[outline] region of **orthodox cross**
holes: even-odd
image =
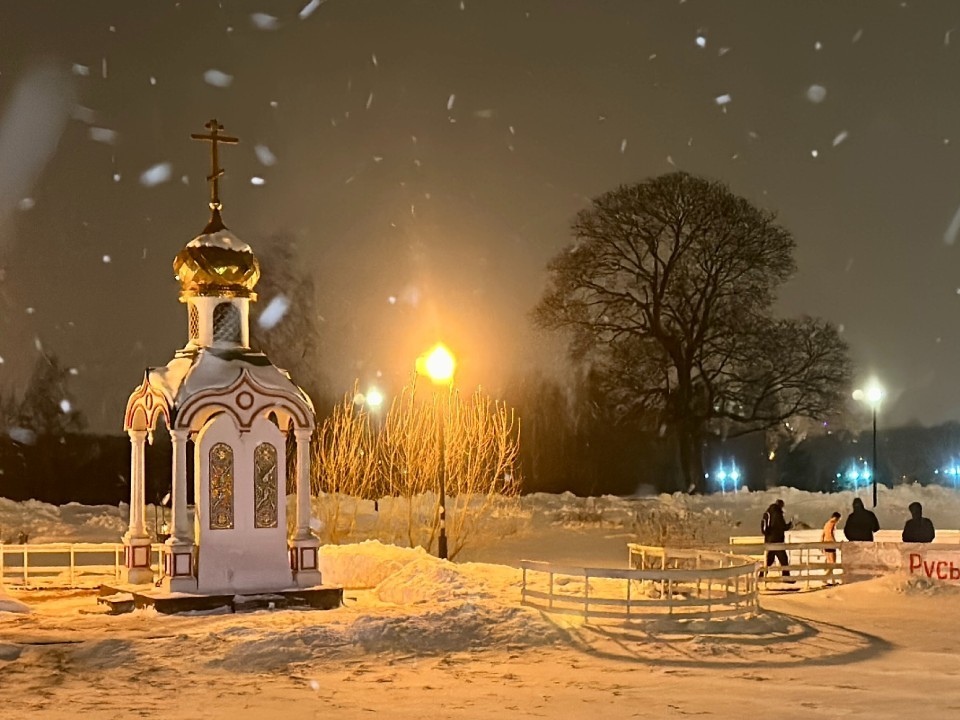
[[[211,173],[207,178],[211,185],[211,194],[210,207],[217,215],[221,207],[219,195],[219,179],[224,173],[224,169],[219,167],[218,154],[218,143],[235,144],[239,142],[238,138],[219,134],[225,128],[214,118],[204,125],[209,130],[209,134],[191,134],[191,138],[196,140],[207,141],[211,142]]]

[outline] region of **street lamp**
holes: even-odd
[[[873,502],[873,507],[877,507],[877,477],[878,473],[877,460],[877,416],[878,408],[885,395],[885,391],[876,379],[871,379],[865,389],[858,389],[854,391],[853,398],[858,401],[864,402],[871,408],[872,414],[873,442],[872,480]]]
[[[456,362],[451,352],[444,346],[439,343],[429,351],[418,358],[416,365],[417,372],[426,374],[434,384],[450,386],[452,382],[456,366]],[[438,557],[446,560],[448,554],[445,518],[445,488],[446,480],[445,443],[444,428],[445,420],[442,407],[438,426],[439,432],[440,460],[439,485],[439,522]]]

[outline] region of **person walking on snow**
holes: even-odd
[[[878,519],[873,512],[865,509],[863,502],[860,498],[855,498],[852,503],[853,511],[847,519],[844,527],[844,531],[847,541],[873,542],[874,538],[874,533],[880,530]]]
[[[824,525],[821,537],[821,542],[836,542],[835,532],[836,527],[841,517],[840,512],[834,512]],[[828,563],[836,563],[836,548],[824,550],[824,552]]]
[[[931,520],[922,516],[922,505],[918,502],[913,502],[908,507],[912,517],[906,523],[902,535],[902,542],[927,543],[932,542],[935,537],[935,530]]]
[[[785,531],[792,529],[792,524],[785,521],[783,510],[784,504],[783,500],[779,499],[770,506],[764,514],[761,523],[761,530],[763,534],[765,544],[785,543]],[[765,564],[767,568],[771,567],[776,559],[783,568],[789,565],[788,553],[784,548],[780,550],[767,550],[766,555],[766,560]],[[781,574],[785,577],[789,576],[789,570],[782,570]]]

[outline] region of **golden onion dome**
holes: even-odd
[[[252,291],[260,277],[259,264],[250,246],[240,240],[223,225],[219,209],[215,209],[210,222],[201,234],[188,243],[175,258],[172,266],[181,285],[181,299],[194,296],[246,297],[256,300],[256,294]]]

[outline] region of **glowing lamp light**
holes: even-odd
[[[736,464],[731,462],[725,468],[723,464],[713,473],[713,477],[720,488],[722,493],[726,493],[728,481],[731,485],[731,489],[736,490],[738,487],[743,476]],[[704,473],[707,480],[711,477],[710,473]]]
[[[452,380],[456,366],[456,362],[451,352],[442,343],[437,345],[417,360],[417,373],[425,374],[435,383],[447,383]]]
[[[370,388],[366,394],[365,401],[368,406],[372,408],[377,409],[381,407],[384,401],[384,396],[377,388]]]

